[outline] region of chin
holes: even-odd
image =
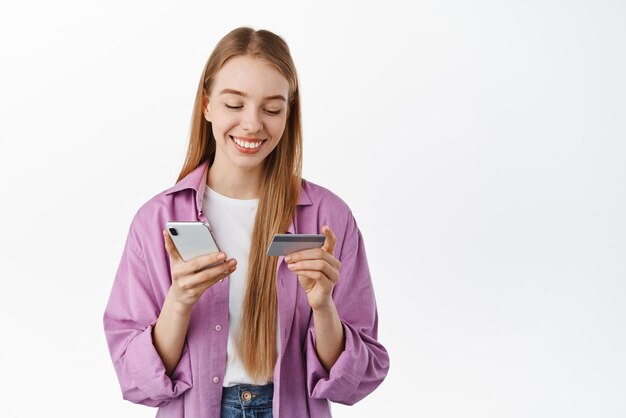
[[[264,163],[265,157],[257,159],[255,157],[253,162],[252,159],[249,159],[242,161],[242,158],[236,158],[230,159],[236,167],[242,170],[248,171],[252,171],[258,169]]]

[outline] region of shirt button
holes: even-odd
[[[214,376],[212,380],[213,382],[214,383],[218,383],[219,381],[219,377],[215,376],[215,378]]]
[[[216,325],[215,328],[216,331],[221,331],[222,327],[221,325]]]

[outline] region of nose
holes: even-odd
[[[243,115],[243,118],[241,124],[244,130],[251,133],[255,133],[261,131],[263,127],[262,122],[256,109],[249,108]]]

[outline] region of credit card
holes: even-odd
[[[297,251],[314,248],[318,248],[322,247],[325,240],[325,236],[321,234],[275,234],[266,254],[269,256],[284,256]]]

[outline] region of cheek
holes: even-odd
[[[217,138],[224,136],[228,132],[232,130],[238,124],[238,120],[233,115],[223,114],[218,117],[214,118],[214,122],[212,124],[213,135]]]
[[[275,118],[267,123],[266,128],[271,137],[276,139],[280,139],[284,131],[286,124],[286,118]]]

